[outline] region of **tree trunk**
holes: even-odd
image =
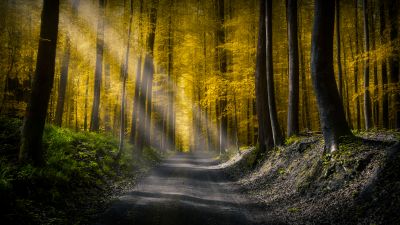
[[[85,96],[84,107],[84,131],[87,131],[87,127],[89,126],[87,126],[88,116],[88,102],[89,86],[89,75],[87,75],[86,84]]]
[[[168,36],[169,34],[168,43],[168,79],[167,83],[168,91],[168,109],[167,128],[168,126],[167,133],[166,141],[171,145],[167,147],[171,150],[175,150],[175,142],[174,137],[175,131],[174,116],[175,118],[174,105],[174,88],[172,76],[173,74],[173,45],[174,45],[173,41],[172,20],[172,9],[174,2],[173,0],[170,4],[170,12],[168,30]]]
[[[219,71],[224,79],[226,75],[227,69],[227,57],[225,47],[220,47],[225,44],[225,38],[226,36],[224,27],[225,23],[225,9],[224,0],[216,0],[217,8],[216,6],[218,21],[219,25],[217,31],[217,37],[218,45],[217,43],[218,57]],[[225,85],[223,85],[221,92],[219,104],[220,106],[220,132],[219,130],[220,138],[220,151],[227,149],[228,143],[228,119],[226,110],[227,102],[227,90]]]
[[[391,107],[393,111],[394,118],[394,124],[393,128],[400,131],[400,95],[398,89],[400,86],[399,79],[400,81],[399,75],[400,76],[399,70],[400,62],[399,51],[394,45],[393,48],[391,56],[389,59],[389,63],[391,83],[391,90],[390,92],[392,96],[392,105]],[[398,38],[399,28],[398,18],[399,12],[399,4],[397,0],[390,0],[389,3],[389,7],[390,33],[390,41],[392,42],[392,46],[396,42]]]
[[[387,61],[384,57],[381,62],[381,66],[382,86],[382,127],[387,129],[388,127],[389,129],[389,106],[388,85],[388,76],[387,65]],[[379,12],[380,10],[380,44],[384,46],[387,42],[387,41],[385,33],[386,28],[385,13],[385,7],[384,2],[386,1],[380,1]]]
[[[69,65],[70,59],[70,45],[69,36],[67,36],[66,40],[66,44],[65,51],[62,63],[61,70],[60,81],[59,83],[58,96],[56,109],[55,122],[56,125],[61,127],[62,123],[62,118],[64,110],[64,105],[67,86],[68,80]]]
[[[372,108],[372,113],[373,119],[372,123],[374,124],[374,127],[378,127],[380,125],[379,120],[380,116],[379,107],[379,92],[378,71],[378,67],[376,53],[376,25],[375,27],[376,16],[375,9],[374,11],[375,5],[371,5],[372,12],[370,16],[371,16],[371,33],[370,31],[372,45],[373,59],[373,87]]]
[[[256,157],[260,157],[260,154],[264,153],[270,149],[273,145],[273,139],[270,120],[269,108],[268,99],[268,95],[266,91],[267,86],[266,73],[266,68],[265,64],[266,60],[266,26],[265,22],[266,10],[266,1],[262,0],[260,2],[260,10],[259,29],[257,49],[256,65],[255,78],[256,100],[256,108],[258,119],[258,131],[259,155]]]
[[[272,0],[266,0],[266,17],[265,15],[266,25],[266,69],[267,89],[268,95],[269,111],[272,131],[273,135],[274,145],[279,146],[283,144],[283,139],[278,119],[276,107],[275,96],[274,81],[273,70],[273,66],[272,33]]]
[[[91,118],[90,131],[99,131],[99,116],[100,98],[101,82],[102,78],[103,62],[104,40],[104,31],[105,9],[105,0],[99,0],[99,9],[97,29],[96,59],[96,63],[94,83],[94,94],[92,110]]]
[[[157,10],[158,0],[156,0],[150,11],[150,29],[147,41],[147,53],[145,57],[144,69],[143,78],[143,88],[145,89],[140,92],[143,97],[142,105],[144,110],[144,117],[142,121],[143,122],[139,122],[139,133],[137,141],[137,148],[139,154],[141,154],[144,145],[151,145],[151,126],[152,104],[152,90],[154,70],[153,54],[155,37],[156,26],[157,18]]]
[[[22,162],[32,162],[36,165],[44,165],[44,154],[42,146],[42,139],[48,105],[54,78],[55,62],[59,16],[59,0],[44,0],[43,5],[40,36],[37,58],[36,69],[32,87],[32,91],[26,112],[21,137],[21,146],[19,156],[19,160]]]
[[[290,136],[297,135],[299,132],[299,58],[298,43],[297,4],[297,0],[287,0],[287,13],[288,31],[289,53],[289,93],[288,114],[287,135]]]
[[[242,152],[240,152],[239,139],[239,129],[238,125],[237,110],[236,95],[234,92],[234,125],[235,129],[234,127],[235,133],[235,143],[236,149],[239,154]]]
[[[369,64],[369,32],[368,13],[368,9],[367,0],[363,0],[363,5],[364,27],[364,37],[365,35],[364,42],[365,54],[367,55],[366,59],[364,63],[364,113],[365,129],[368,130],[370,129],[372,124],[371,119],[371,104],[369,88],[369,73],[370,69]]]
[[[354,87],[356,98],[355,96],[356,106],[356,129],[359,130],[360,130],[361,126],[361,118],[360,113],[361,115],[360,108],[360,100],[358,90],[358,79],[359,71],[358,60],[359,59],[355,58],[354,71]],[[355,4],[355,51],[356,56],[358,56],[359,52],[359,48],[358,21],[358,0],[354,0]]]
[[[122,80],[121,103],[121,109],[120,116],[121,124],[120,128],[119,145],[119,149],[117,157],[117,160],[119,160],[122,154],[124,145],[125,129],[125,118],[126,112],[125,114],[126,98],[126,81],[128,76],[129,56],[131,34],[131,32],[133,17],[133,0],[131,0],[130,3],[130,13],[127,38],[127,45],[125,55],[125,59],[122,66],[122,76],[123,82]]]
[[[139,109],[140,105],[141,106],[140,102],[140,98],[142,85],[141,73],[142,65],[142,53],[140,50],[139,54],[135,79],[135,87],[133,103],[131,130],[131,131],[129,140],[131,144],[135,144],[137,127],[137,121],[140,116],[139,112],[140,113],[143,109]],[[139,38],[139,44],[141,43],[142,37],[142,28],[141,30],[142,24],[143,2],[143,0],[140,0],[139,24],[138,28]],[[134,152],[131,153],[134,154]]]
[[[332,152],[338,149],[338,144],[342,136],[353,136],[346,121],[345,115],[336,84],[334,75],[333,60],[333,42],[334,20],[335,8],[334,1],[316,0],[315,3],[315,14],[312,37],[312,44],[311,61],[313,85],[317,100],[321,125],[324,137],[326,150]]]
[[[111,111],[110,96],[110,92],[111,86],[110,81],[111,83],[110,76],[110,64],[105,64],[105,80],[104,84],[105,98],[103,101],[103,105],[105,105],[104,119],[104,123],[105,131],[108,132],[112,132],[112,129],[110,115]]]

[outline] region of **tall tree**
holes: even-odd
[[[225,31],[225,9],[224,0],[216,0],[216,4],[218,25],[216,36],[217,34],[217,49],[218,57],[217,61],[219,66],[219,71],[224,79],[227,71],[227,56],[226,51],[224,46],[226,39],[225,41],[226,36]],[[221,88],[221,92],[219,104],[220,118],[219,138],[220,140],[220,151],[226,150],[228,143],[228,127],[227,106],[227,91],[225,83]]]
[[[400,74],[399,70],[400,64],[400,59],[399,52],[398,48],[396,48],[395,44],[399,37],[399,9],[400,5],[398,0],[392,0],[388,2],[389,15],[390,27],[390,40],[393,46],[391,57],[389,59],[389,63],[391,84],[392,104],[391,108],[393,109],[394,121],[394,126],[393,126],[396,130],[400,130],[400,95],[398,89],[400,86],[399,79]]]
[[[142,52],[139,50],[136,74],[135,77],[135,88],[133,101],[132,120],[131,126],[130,141],[131,144],[135,144],[137,127],[137,120],[140,114],[139,113],[140,111],[144,109],[139,109],[140,105],[141,106],[140,102],[141,98],[140,99],[142,84],[141,74],[142,64]],[[140,45],[143,37],[142,30],[142,22],[143,4],[143,0],[140,0],[139,23],[138,29],[139,35],[139,39],[138,41]]]
[[[266,65],[267,89],[268,95],[269,111],[272,131],[273,135],[274,145],[278,146],[283,144],[283,139],[281,130],[278,119],[276,106],[275,95],[274,81],[273,68],[273,48],[272,41],[273,43],[272,36],[272,0],[266,0],[266,17],[265,15],[266,25]]]
[[[299,131],[299,56],[298,43],[297,6],[297,0],[287,0],[287,21],[288,25],[289,59],[289,95],[288,114],[287,131],[289,136],[297,135]]]
[[[70,42],[68,34],[66,38],[66,43],[65,50],[62,62],[60,79],[59,83],[58,94],[57,104],[56,108],[55,123],[58,127],[62,125],[62,118],[64,110],[64,105],[67,86],[68,80],[69,65],[70,59]]]
[[[31,94],[24,121],[21,137],[21,146],[19,156],[19,160],[23,162],[32,162],[36,165],[43,165],[44,161],[42,143],[42,139],[48,105],[54,78],[55,62],[58,30],[59,14],[59,0],[44,0],[41,21],[41,27],[35,75],[33,81]]]
[[[369,32],[368,13],[368,9],[367,0],[363,0],[363,7],[364,35],[364,49],[365,53],[367,56],[364,63],[364,111],[365,129],[368,130],[370,129],[372,124],[371,119],[372,118],[371,111],[371,104],[369,86],[369,73],[370,69],[369,62]]]
[[[387,61],[384,57],[381,62],[381,68],[382,90],[382,127],[385,128],[389,128],[389,105],[388,84],[388,76],[387,65]],[[380,1],[379,5],[380,21],[379,26],[380,24],[380,43],[381,45],[385,45],[387,43],[387,39],[385,33],[386,27],[386,23],[385,18],[386,20],[385,11],[385,1]]]
[[[265,60],[266,62],[266,38],[265,34],[266,30],[265,18],[266,14],[266,0],[260,0],[260,11],[259,28],[257,49],[256,64],[255,79],[256,101],[256,108],[258,119],[258,140],[260,151],[258,152],[263,153],[269,150],[273,145],[273,139],[270,120],[269,108],[268,99],[268,95],[266,91],[267,85]]]
[[[356,55],[354,67],[354,87],[356,106],[356,128],[358,131],[361,127],[361,122],[360,101],[358,89],[358,85],[359,67],[358,63],[359,45],[359,40],[358,21],[358,0],[354,0],[355,6],[355,22],[354,20],[355,27],[355,53]]]
[[[371,4],[371,12],[370,14],[371,20],[370,24],[371,28],[371,32],[370,32],[372,47],[371,49],[373,53],[371,56],[373,58],[372,62],[373,66],[373,88],[372,107],[372,111],[373,123],[374,127],[378,127],[380,125],[379,122],[379,113],[380,115],[379,106],[379,92],[380,86],[379,88],[378,71],[378,67],[376,49],[376,12],[375,8],[376,4]]]
[[[133,16],[133,0],[131,0],[130,3],[130,10],[129,21],[127,38],[127,42],[124,61],[122,65],[122,71],[121,69],[122,75],[122,79],[121,102],[120,121],[121,119],[119,142],[119,151],[117,157],[118,160],[121,157],[124,145],[125,129],[125,118],[126,112],[125,114],[126,100],[126,83],[128,75],[129,56],[130,46],[131,35]]]
[[[153,86],[154,64],[153,60],[154,54],[154,49],[155,35],[157,19],[157,14],[158,0],[155,0],[152,4],[150,11],[150,30],[147,39],[147,50],[145,58],[144,67],[144,71],[142,80],[144,81],[142,87],[141,94],[143,97],[143,102],[141,103],[145,112],[143,120],[139,124],[139,134],[136,143],[140,155],[144,145],[151,145],[151,127],[152,105],[152,90]]]
[[[167,80],[168,88],[168,108],[167,127],[166,139],[170,146],[168,146],[171,150],[175,149],[175,128],[174,119],[175,115],[174,106],[174,85],[172,77],[173,73],[173,38],[174,32],[173,34],[172,25],[173,27],[172,20],[172,8],[174,4],[174,0],[170,2],[169,14],[168,31],[168,67],[167,65],[168,71],[168,76]]]
[[[311,62],[313,86],[317,99],[320,120],[325,142],[325,150],[332,152],[338,149],[338,144],[342,136],[353,136],[346,121],[345,115],[336,84],[334,75],[333,60],[333,40],[335,5],[334,1],[316,0],[315,3],[314,20],[312,36],[312,43]]]
[[[104,39],[104,31],[105,9],[105,0],[99,0],[99,9],[98,16],[96,50],[96,63],[94,83],[94,95],[92,109],[90,128],[90,131],[99,131],[99,116],[100,98],[101,82],[102,78],[103,64]]]

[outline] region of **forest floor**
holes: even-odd
[[[400,224],[400,217],[398,213],[400,206],[400,133],[381,131],[379,132],[359,133],[356,140],[345,140],[340,146],[340,150],[332,154],[324,154],[323,147],[323,141],[321,136],[301,137],[289,139],[284,147],[276,148],[263,157],[264,159],[255,164],[256,149],[248,149],[239,154],[232,154],[227,161],[219,166],[234,179],[236,184],[241,185],[241,192],[261,204],[264,210],[262,219],[265,224],[393,224]]]
[[[323,150],[323,140],[321,135],[288,138],[284,147],[274,148],[260,159],[256,159],[257,148],[243,149],[239,155],[234,149],[219,157],[206,152],[178,153],[163,160],[161,164],[156,166],[161,160],[161,155],[152,149],[146,149],[142,158],[132,159],[130,150],[132,146],[126,145],[122,159],[116,163],[115,159],[118,149],[118,141],[111,136],[86,132],[77,132],[52,126],[46,126],[44,138],[46,153],[46,165],[41,168],[18,164],[17,160],[21,120],[0,117],[0,218],[2,224],[94,224],[98,225],[121,224],[197,225],[308,224],[400,224],[398,213],[400,205],[400,133],[385,131],[358,133],[356,139],[344,140],[335,154],[325,154]]]

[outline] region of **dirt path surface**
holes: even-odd
[[[217,161],[213,160],[212,155],[202,152],[188,154],[178,154],[166,160],[148,176],[138,183],[138,184],[133,190],[122,196],[115,202],[111,206],[98,220],[97,225],[135,224],[140,225],[244,225],[256,224],[251,216],[257,211],[257,206],[239,192],[239,187],[226,176],[223,171],[216,166]]]

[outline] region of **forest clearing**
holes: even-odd
[[[0,6],[0,116],[0,224],[92,224],[101,225],[122,224],[161,225],[362,224],[400,224],[400,41],[399,37],[400,1],[395,0],[89,0],[2,0]]]

